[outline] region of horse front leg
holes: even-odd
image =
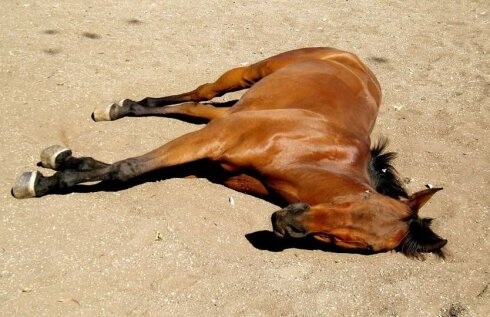
[[[40,163],[39,163],[42,167],[59,171],[62,170],[66,170],[87,171],[91,170],[105,167],[109,166],[109,164],[96,160],[90,157],[74,157],[71,150],[63,146],[58,145],[54,145],[44,149],[41,153],[40,158]]]
[[[62,169],[51,176],[45,177],[39,171],[23,173],[12,188],[12,195],[16,198],[24,198],[39,197],[61,189],[66,190],[80,183],[103,181],[116,181],[123,182],[147,173],[164,168],[171,167],[204,159],[213,159],[221,149],[221,143],[215,132],[205,128],[182,136],[166,144],[155,150],[141,156],[126,159],[112,164],[108,164],[89,158],[74,158],[65,151],[54,157],[54,166],[49,165],[45,167]],[[76,168],[63,170],[61,166],[70,167]],[[64,160],[60,155],[65,155]]]

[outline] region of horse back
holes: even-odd
[[[344,59],[339,60],[334,58],[299,60],[286,65],[278,69],[255,84],[246,92],[235,106],[230,110],[230,114],[246,111],[252,111],[283,109],[299,109],[313,112],[321,116],[333,126],[341,130],[347,129],[352,132],[369,135],[374,125],[379,107],[380,97],[377,81],[363,64],[357,64],[343,55]]]

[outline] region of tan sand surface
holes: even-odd
[[[319,1],[228,1],[222,0],[64,1],[4,0],[0,2],[0,108],[0,176],[0,316],[490,316],[490,257],[489,228],[490,196],[489,105],[490,83],[490,1]],[[434,230],[448,241],[449,257],[444,261],[430,255],[423,261],[411,260],[396,252],[368,256],[291,248],[278,252],[258,249],[245,235],[271,229],[270,216],[279,207],[201,179],[175,179],[146,183],[116,192],[106,191],[47,196],[39,199],[17,200],[10,196],[10,187],[21,172],[35,169],[41,149],[56,143],[70,147],[76,154],[92,156],[109,162],[141,154],[200,126],[165,118],[126,118],[113,122],[95,123],[89,118],[94,107],[127,97],[133,99],[184,92],[213,79],[231,67],[245,65],[283,51],[306,46],[331,46],[355,52],[370,66],[382,84],[384,100],[373,138],[383,134],[391,139],[390,149],[400,153],[396,165],[411,192],[422,189],[427,183],[444,187],[420,213],[435,218]]]

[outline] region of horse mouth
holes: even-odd
[[[273,228],[273,232],[276,237],[281,239],[290,238],[303,238],[308,235],[307,234],[306,230],[301,226],[296,226],[292,224],[289,224],[281,220],[277,220],[277,218],[274,213],[272,219]]]
[[[285,237],[284,233],[282,233],[276,230],[273,230],[274,235],[276,238],[283,239]]]

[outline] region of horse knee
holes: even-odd
[[[139,166],[137,159],[128,159],[126,160],[115,163],[111,166],[111,170],[110,174],[112,180],[121,181],[126,181],[139,175],[140,174],[138,166]]]

